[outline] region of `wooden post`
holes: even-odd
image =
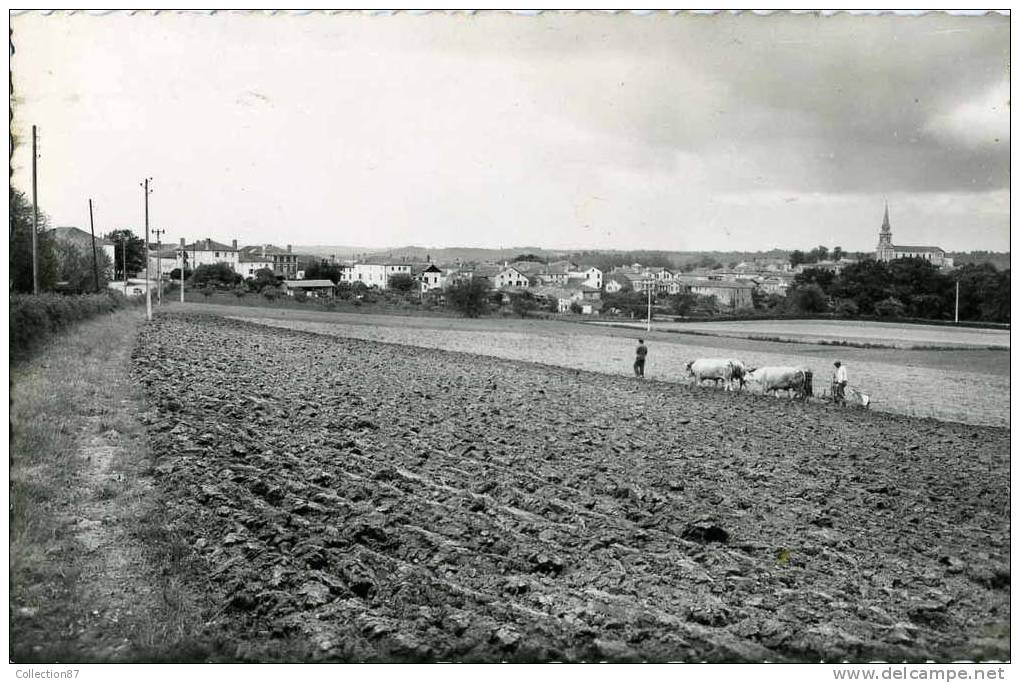
[[[100,290],[95,237],[94,231],[93,208],[92,198],[89,198],[90,229],[92,245],[93,261],[93,265],[95,285],[96,293]]]
[[[32,248],[32,262],[33,294],[38,295],[39,291],[38,270],[38,248],[37,244],[38,222],[37,175],[37,139],[36,126],[32,125],[32,187],[33,209]]]
[[[146,321],[152,321],[152,304],[150,286],[149,284],[150,280],[149,263],[150,259],[149,246],[149,214],[148,207],[149,185],[150,178],[145,178],[143,183],[144,193],[145,221],[145,284],[146,306]]]
[[[954,322],[957,323],[959,322],[959,280],[956,281],[955,296],[955,309]]]

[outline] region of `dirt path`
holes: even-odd
[[[12,498],[36,502],[33,513],[26,504],[24,516],[12,515],[11,657],[16,661],[146,661],[163,658],[168,649],[179,648],[184,630],[182,615],[192,611],[179,604],[181,597],[160,562],[157,504],[146,434],[139,417],[144,412],[139,393],[130,376],[132,348],[143,319],[138,311],[126,311],[85,323],[61,338],[25,366],[12,369]],[[47,430],[60,438],[47,440]]]

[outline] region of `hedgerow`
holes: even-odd
[[[13,362],[27,358],[54,335],[72,325],[100,314],[112,312],[131,303],[124,296],[111,291],[97,294],[67,295],[49,293],[37,295],[11,293],[9,308],[9,359]]]

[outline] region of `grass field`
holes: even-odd
[[[945,326],[858,321],[780,320],[749,320],[743,321],[685,322],[656,322],[656,329],[680,333],[755,339],[765,337],[788,341],[829,344],[875,345],[906,349],[932,347],[963,348],[1010,348],[1010,333],[1008,329],[957,328]],[[644,323],[600,323],[629,326],[644,330]]]
[[[687,360],[700,357],[736,357],[751,365],[802,365],[814,369],[816,393],[827,387],[833,360],[840,359],[848,366],[852,384],[872,396],[872,409],[907,415],[978,424],[1009,425],[1009,351],[984,349],[932,350],[849,348],[812,344],[791,344],[732,337],[695,337],[656,331],[644,335],[652,348],[647,373],[650,378],[679,382],[688,381],[683,368]],[[636,332],[625,329],[547,321],[484,319],[479,320],[414,318],[394,316],[302,312],[220,306],[190,306],[186,308],[232,316],[268,324],[347,337],[465,352],[613,374],[630,375]]]

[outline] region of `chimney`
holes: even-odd
[[[180,238],[180,246],[182,250],[184,250],[186,245],[185,244],[185,238],[181,237],[183,238]]]
[[[288,244],[287,247],[287,253],[292,253],[292,245]]]
[[[232,241],[232,247],[235,252],[237,249],[237,241],[238,240],[234,239]]]
[[[264,259],[266,255],[266,246],[264,243],[261,247],[261,257]]]
[[[205,242],[206,250],[207,251],[211,250],[211,240],[210,238],[206,238]]]

